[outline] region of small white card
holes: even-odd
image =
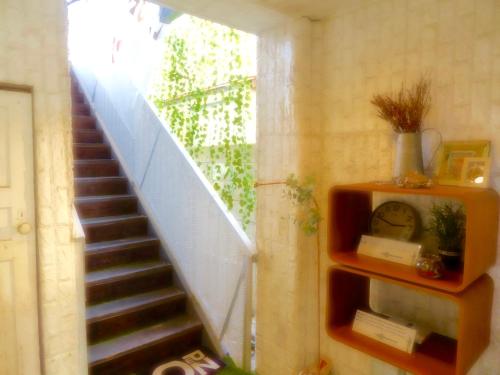
[[[356,332],[395,348],[408,353],[412,353],[417,333],[416,329],[395,322],[388,319],[361,310],[357,310],[353,324],[352,329]]]
[[[362,235],[357,251],[360,254],[397,263],[398,263],[410,266],[415,266],[422,247],[420,244],[372,236],[366,235]]]

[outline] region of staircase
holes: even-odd
[[[86,320],[87,328],[89,373],[94,375],[103,374],[109,375],[150,374],[155,366],[173,357],[188,353],[199,348],[202,344],[203,326],[199,319],[190,311],[185,292],[176,280],[171,264],[164,258],[159,241],[149,227],[147,216],[141,213],[137,198],[131,191],[126,177],[121,173],[119,162],[113,158],[113,153],[97,123],[77,83],[73,81],[72,92],[73,133],[74,145],[75,205],[86,236]]]

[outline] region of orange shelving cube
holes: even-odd
[[[429,375],[454,375],[465,374],[488,345],[490,334],[490,326],[493,291],[493,283],[489,275],[483,275],[471,284],[465,291],[454,294],[432,289],[355,269],[339,266],[335,266],[330,269],[328,278],[329,286],[327,320],[327,331],[332,338],[363,352],[414,374]],[[396,349],[353,331],[351,327],[357,309],[365,309],[369,308],[370,279],[376,279],[440,298],[452,301],[458,307],[458,315],[457,338],[453,339],[436,334],[432,334],[410,354]]]
[[[342,185],[333,187],[330,191],[329,204],[328,247],[330,256],[332,260],[343,265],[432,288],[455,293],[462,291],[487,271],[495,262],[497,247],[498,210],[499,204],[498,195],[493,189],[484,189],[446,186],[436,186],[424,189],[404,189],[392,184],[363,183],[363,184]],[[456,199],[462,202],[466,211],[466,234],[463,269],[446,273],[443,278],[437,280],[424,278],[418,275],[415,268],[357,254],[356,251],[361,235],[369,233],[369,224],[372,211],[372,201],[373,193],[384,193],[408,195],[425,195],[444,198]]]

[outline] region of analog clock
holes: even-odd
[[[380,205],[373,211],[370,222],[371,233],[376,236],[406,241],[414,239],[419,234],[421,225],[420,217],[415,208],[406,203],[395,201],[389,201]]]

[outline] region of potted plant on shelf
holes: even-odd
[[[435,235],[438,241],[439,253],[446,268],[454,270],[460,267],[465,238],[465,230],[466,216],[462,206],[448,202],[440,204],[434,204],[430,211],[430,220],[428,230]]]
[[[396,133],[397,133],[396,154],[393,177],[396,179],[403,178],[411,173],[423,174],[423,164],[421,138],[422,120],[428,112],[430,108],[430,83],[426,78],[421,78],[414,86],[407,89],[403,85],[397,94],[375,94],[370,102],[378,108],[377,116],[389,122]]]

